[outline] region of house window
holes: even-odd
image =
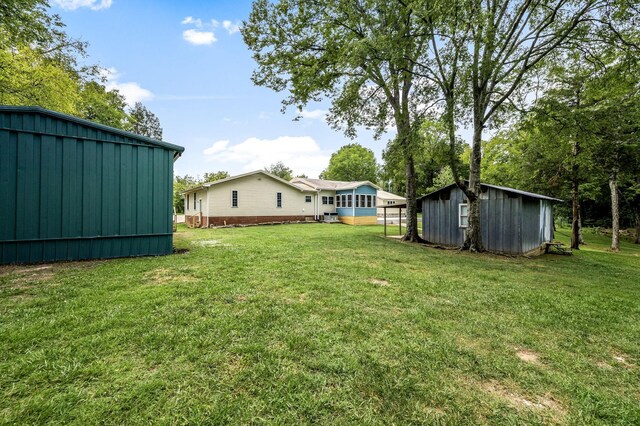
[[[238,206],[238,192],[237,190],[233,190],[232,193],[232,206],[233,208],[237,208]]]
[[[463,228],[467,228],[468,226],[468,204],[461,203],[460,205],[459,203],[459,227]]]
[[[394,200],[388,200],[387,205],[392,205],[396,204],[396,201]]]
[[[376,205],[376,197],[374,194],[372,197],[372,207],[375,207]]]
[[[352,194],[348,194],[347,197],[347,207],[351,208],[353,205],[353,203]]]
[[[355,197],[355,207],[360,207],[360,199],[359,195],[356,194]]]
[[[327,196],[323,196],[322,199],[322,203],[323,205],[327,205],[328,203],[328,198]]]
[[[334,203],[334,197],[330,196],[329,198],[328,196],[328,203],[329,205],[333,205]]]
[[[190,194],[187,194],[186,201],[186,209],[189,210],[190,200]]]
[[[339,195],[337,195],[336,199],[337,203],[336,207],[340,208],[342,204],[341,203],[342,197]]]
[[[370,208],[372,207],[372,199],[373,199],[371,195],[368,195],[367,198],[367,207]]]
[[[282,194],[281,192],[277,192],[276,195],[276,200],[277,208],[281,208],[282,206]]]
[[[310,195],[306,195],[308,196],[305,196],[305,202],[309,203],[312,202],[312,197]]]
[[[197,193],[194,193],[193,202],[193,209],[196,210],[196,197]]]

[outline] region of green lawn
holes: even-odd
[[[588,246],[575,255],[519,259],[432,249],[381,238],[382,227],[309,224],[210,230],[179,230],[175,243],[189,253],[161,257],[0,268],[0,423],[148,424],[248,423],[419,424],[542,424],[640,424],[640,247],[624,242],[620,254],[606,252],[607,239],[587,233]]]

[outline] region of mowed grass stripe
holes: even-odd
[[[430,424],[435,423],[640,424],[640,339],[640,285],[637,279],[640,247],[624,242],[620,254],[607,253],[608,239],[587,233],[588,245],[572,257],[550,256],[528,259],[437,250],[381,238],[381,227],[308,224],[207,230],[180,229],[174,243],[190,252],[173,256],[0,268],[0,423],[152,424],[235,423]]]

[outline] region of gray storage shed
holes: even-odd
[[[0,264],[45,262],[52,261],[168,254],[172,252],[172,207],[173,163],[185,148],[37,107],[18,107],[0,106]]]
[[[523,254],[537,249],[544,243],[553,239],[553,214],[552,203],[560,200],[542,195],[483,183],[481,187],[481,230],[483,243],[487,250],[500,253]],[[452,246],[459,246],[463,244],[467,225],[467,199],[463,192],[454,183],[418,199],[422,209],[422,220],[423,238],[430,242]]]

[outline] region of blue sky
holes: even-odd
[[[107,88],[118,88],[131,103],[139,100],[159,117],[164,131],[164,140],[186,147],[185,152],[175,165],[176,174],[201,175],[205,172],[224,170],[236,174],[258,169],[281,160],[297,174],[302,173],[315,178],[328,164],[330,154],[351,141],[328,126],[323,119],[329,103],[308,106],[301,120],[293,121],[298,112],[292,109],[283,115],[280,111],[283,94],[252,85],[250,77],[255,65],[237,27],[250,14],[251,1],[194,1],[78,0],[51,0],[52,12],[59,14],[67,26],[68,33],[89,43],[89,63],[96,63],[109,70]],[[371,132],[363,130],[356,141],[374,151],[378,159],[390,135],[374,142]]]

